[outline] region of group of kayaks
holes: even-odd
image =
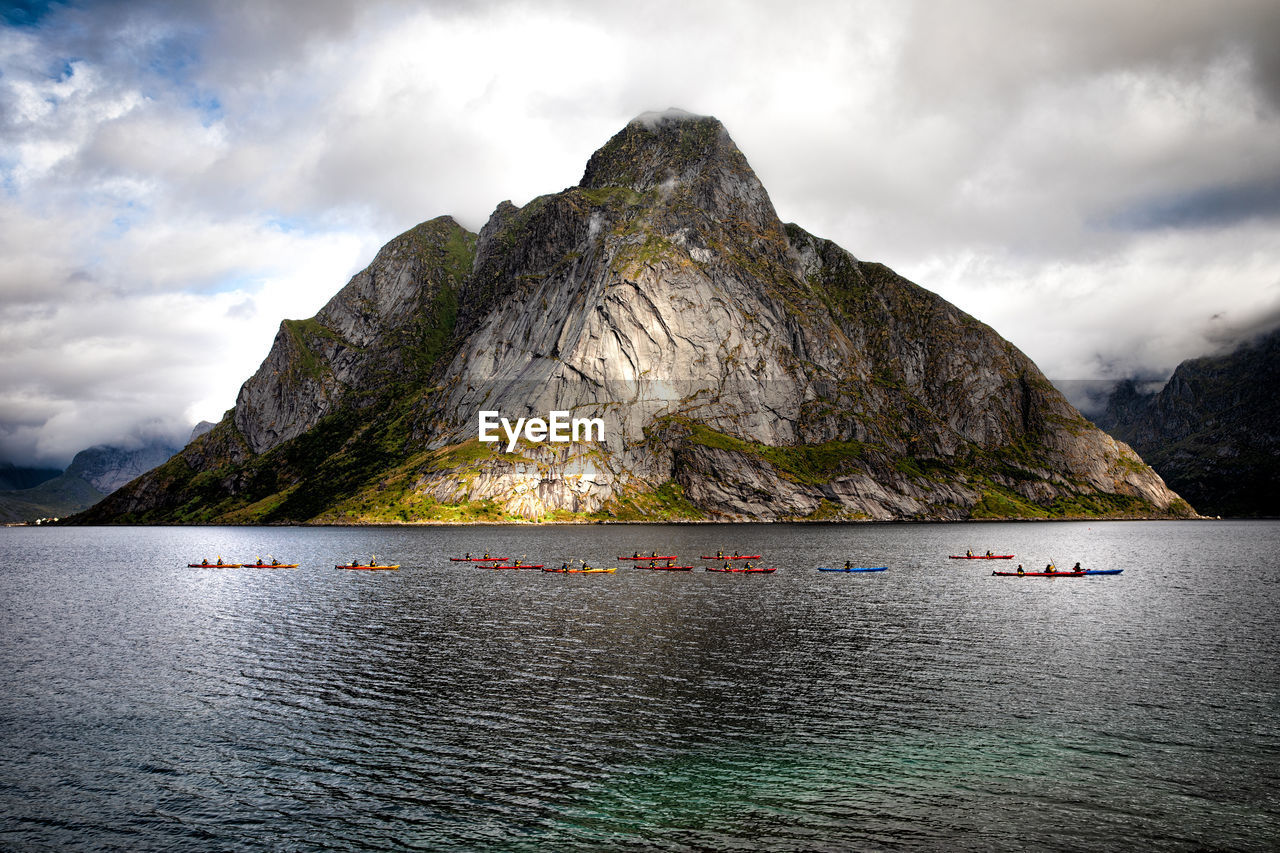
[[[520,559],[512,559],[505,557],[492,557],[487,554],[482,557],[473,557],[469,555],[449,558],[452,562],[465,562],[473,564],[478,568],[493,570],[538,570],[549,573],[580,574],[610,574],[616,571],[616,567],[606,568],[594,567],[581,560],[575,560],[571,563],[566,562],[558,568],[540,563],[528,563]]]
[[[299,564],[284,563],[272,558],[266,561],[256,557],[254,562],[236,563],[224,561],[219,555],[214,562],[203,558],[201,562],[187,564],[191,568],[212,568],[223,569],[246,568],[285,569],[298,569]],[[362,563],[358,560],[354,559],[348,563],[335,565],[335,569],[385,571],[401,569],[399,564],[378,563],[375,554],[368,563]]]
[[[572,559],[558,567],[516,559],[490,556],[487,552],[479,558],[468,553],[461,557],[450,557],[449,561],[466,563],[489,570],[529,570],[566,574],[613,574],[618,567],[595,567],[581,559]],[[699,559],[716,563],[704,567],[709,572],[752,574],[772,574],[778,568],[757,565],[752,562],[763,559],[761,554],[747,555],[717,551],[716,555],[701,555]],[[1121,574],[1123,569],[1084,569],[1078,562],[1071,569],[1060,570],[1050,562],[1042,571],[1026,571],[1020,564],[1014,571],[993,571],[991,575],[1002,577],[1072,577]],[[617,560],[629,563],[632,568],[656,571],[694,571],[695,565],[680,565],[678,555],[661,555],[653,551],[647,555],[636,552],[629,556],[618,556]],[[203,558],[200,562],[189,563],[187,567],[229,569],[238,568],[297,569],[299,564],[282,562],[269,556],[265,561],[260,556],[251,562],[227,562],[219,555],[213,562]],[[399,564],[380,563],[374,554],[367,563],[355,559],[334,566],[341,570],[392,571],[401,569]],[[819,566],[816,570],[824,572],[865,573],[886,572],[889,566],[859,566],[847,561],[843,566]],[[1015,554],[996,554],[988,550],[981,555],[968,551],[962,555],[947,555],[952,560],[1013,560]]]
[[[1014,571],[992,571],[992,576],[1007,577],[1075,577],[1095,575],[1119,575],[1124,569],[1083,569],[1078,561],[1071,569],[1059,570],[1052,561],[1042,571],[1026,571],[1020,563]],[[949,559],[986,560],[998,559],[1003,560],[1010,560],[1014,558],[1015,554],[1001,555],[994,554],[989,550],[982,554],[975,554],[971,551],[967,551],[965,555],[949,555]]]
[[[219,555],[214,562],[204,559],[198,563],[188,563],[189,568],[217,568],[222,569],[241,568],[290,569],[298,568],[299,564],[283,563],[273,558],[265,561],[258,557],[252,562],[237,563],[227,562]]]
[[[528,563],[503,557],[493,557],[487,553],[478,558],[469,553],[461,557],[450,557],[449,561],[471,563],[477,567],[492,570],[539,570],[550,573],[575,574],[613,574],[618,567],[596,567],[581,559],[573,559],[557,567],[536,563]],[[750,561],[762,559],[762,555],[741,555],[736,552],[731,555],[720,552],[715,556],[702,555],[701,559],[722,562],[721,566],[706,566],[705,571],[750,574],[764,574],[776,572],[778,568],[753,565]],[[678,565],[679,555],[664,555],[654,551],[647,555],[636,552],[629,556],[618,556],[617,560],[630,563],[631,568],[658,571],[694,571],[695,565]]]

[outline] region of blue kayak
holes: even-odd
[[[884,566],[881,567],[856,567],[848,568],[838,567],[834,568],[820,567],[817,569],[820,571],[835,572],[877,572],[886,571],[888,567]]]

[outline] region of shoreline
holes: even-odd
[[[584,521],[532,521],[510,520],[369,522],[365,523],[319,522],[284,522],[263,524],[224,522],[192,523],[121,523],[117,524],[27,523],[5,523],[5,527],[91,527],[95,528],[128,527],[240,527],[323,528],[504,527],[563,527],[647,525],[694,526],[771,525],[815,525],[838,526],[933,524],[1001,523],[1161,522],[1270,521],[1280,520],[1276,517],[1218,517],[1200,516],[1179,518],[1144,516],[1102,517],[1073,516],[1054,518],[909,519],[863,520],[748,519],[715,521],[703,520],[606,520]]]

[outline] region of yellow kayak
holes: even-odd
[[[592,568],[580,569],[548,568],[543,568],[541,571],[553,573],[614,573],[617,567],[609,568]]]

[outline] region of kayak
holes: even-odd
[[[776,571],[776,567],[756,568],[712,567],[707,567],[705,571],[714,572],[741,573],[772,573]]]
[[[243,564],[243,567],[250,568],[277,568],[281,569],[294,568],[298,568],[299,564],[267,563],[257,562],[259,563],[249,563]]]
[[[739,560],[762,559],[762,555],[736,555],[727,555],[714,556],[706,555],[701,555],[700,559],[709,560]]]
[[[544,564],[522,564],[520,565],[477,565],[477,568],[496,570],[517,570],[526,569],[535,570],[544,568]]]
[[[828,572],[879,572],[886,571],[888,567],[853,567],[849,568],[837,567],[832,568],[824,567],[819,567],[818,570]]]
[[[637,561],[672,560],[677,559],[677,555],[655,555],[653,556],[642,556],[638,557],[630,556],[621,556],[616,559],[620,560]]]
[[[1124,569],[1106,569],[1104,570],[1066,571],[1048,572],[1007,572],[993,571],[993,576],[1020,576],[1043,577],[1076,577],[1088,575],[1113,575],[1120,574]]]
[[[210,568],[242,568],[244,564],[229,563],[190,563],[187,567]]]
[[[399,570],[401,565],[394,565],[336,565],[335,569],[358,570]]]
[[[613,573],[617,570],[615,566],[610,568],[565,569],[561,568],[543,568],[542,571],[552,573]]]
[[[450,561],[459,562],[504,562],[509,558],[494,558],[490,557],[474,558],[467,558],[469,557],[459,558],[454,557],[450,558]]]
[[[695,567],[691,565],[685,566],[666,566],[652,565],[648,566],[642,565],[634,565],[633,568],[639,569],[665,571],[690,571]]]
[[[1015,555],[1010,554],[1008,555],[949,555],[949,559],[1013,559]]]

